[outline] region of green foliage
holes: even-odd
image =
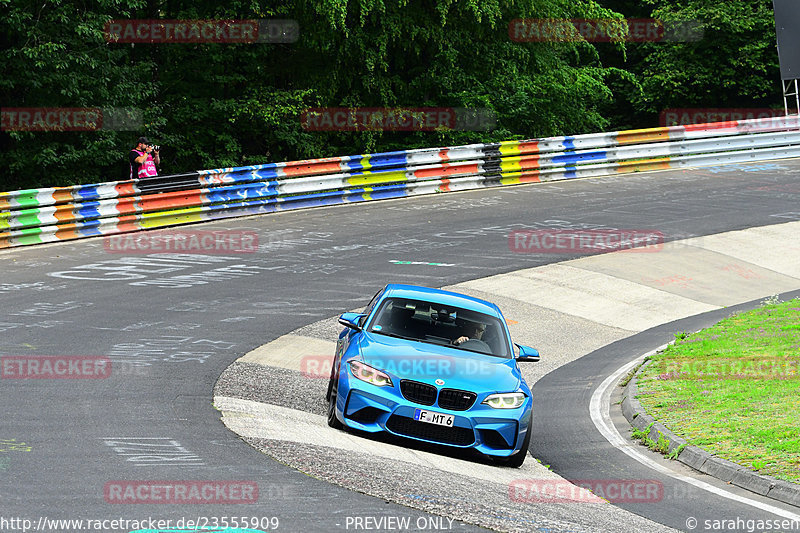
[[[698,21],[702,25],[703,37],[700,41],[671,44],[653,43],[643,46],[645,53],[640,64],[633,69],[641,78],[644,92],[639,103],[645,111],[658,112],[666,108],[709,107],[770,107],[781,103],[780,81],[775,32],[774,17],[771,0],[739,0],[731,2],[713,2],[706,0],[646,0],[653,8],[652,16],[665,21]]]
[[[688,338],[690,334],[691,333],[680,331],[675,333],[674,332],[675,341],[678,342],[682,341]]]
[[[0,81],[1,104],[5,107],[139,107],[155,95],[155,86],[150,83],[150,65],[145,63],[131,64],[128,50],[106,44],[103,32],[104,23],[113,17],[130,17],[134,10],[145,3],[136,1],[100,0],[89,9],[82,3],[54,0],[36,3],[20,1],[1,0],[3,15],[0,31],[7,48],[4,52],[4,74]],[[1,133],[3,148],[0,152],[0,165],[4,170],[0,183],[0,189],[70,184],[79,181],[103,181],[120,177],[124,147],[130,143],[121,132],[109,131],[87,132],[29,132],[15,131]]]
[[[775,93],[777,61],[769,0],[710,4],[704,0],[649,0],[657,16],[701,18],[706,26],[706,40],[683,45],[612,43],[519,43],[508,38],[509,21],[520,18],[616,18],[646,15],[644,6],[631,0],[324,0],[316,2],[145,0],[46,0],[36,4],[24,0],[0,0],[4,14],[0,27],[4,43],[4,74],[0,82],[0,103],[5,107],[124,107],[141,109],[145,121],[139,131],[51,132],[0,132],[1,190],[114,180],[127,177],[126,154],[141,133],[163,145],[161,174],[296,159],[590,132],[634,126],[655,126],[650,113],[666,106],[764,104]],[[107,42],[102,28],[108,20],[145,18],[172,19],[294,19],[300,27],[299,41],[285,44],[123,44]],[[300,117],[310,107],[352,107],[452,107],[485,108],[494,112],[498,123],[491,131],[317,132],[302,129]]]

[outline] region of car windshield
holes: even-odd
[[[509,359],[511,355],[504,326],[499,318],[482,313],[432,302],[401,298],[386,298],[376,312],[367,329],[369,332],[434,344],[449,346],[454,349],[470,351]]]

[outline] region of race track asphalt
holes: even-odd
[[[115,367],[108,379],[3,379],[0,383],[2,404],[0,518],[67,519],[242,517],[279,517],[281,531],[325,531],[353,528],[356,517],[429,517],[423,512],[350,491],[307,476],[262,455],[224,428],[210,401],[215,380],[230,363],[247,352],[298,327],[362,305],[382,284],[398,281],[439,287],[563,260],[572,256],[515,253],[509,249],[508,232],[528,228],[636,228],[662,231],[669,240],[799,220],[800,166],[795,160],[694,170],[672,171],[505,188],[276,214],[181,228],[257,232],[260,240],[257,254],[117,254],[98,239],[0,252],[2,317],[0,321],[0,356],[108,356]],[[249,480],[259,484],[257,504],[110,504],[103,488],[122,480]],[[568,477],[569,449],[581,441],[567,431],[557,445],[567,453],[552,463],[555,471]],[[625,345],[625,358],[650,343],[646,337]],[[685,511],[706,510],[706,502],[687,497]],[[452,530],[464,531],[478,528],[455,522]],[[548,411],[556,418],[563,406]],[[591,448],[580,452],[591,459]]]

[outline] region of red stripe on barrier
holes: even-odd
[[[538,169],[540,166],[540,157],[542,156],[536,155],[531,156],[527,156],[520,158],[519,162],[520,168],[524,170],[533,169]]]
[[[123,183],[115,185],[115,190],[119,196],[131,196],[137,193],[136,186],[132,183]]]
[[[342,171],[341,166],[341,161],[337,159],[333,160],[321,160],[313,162],[307,162],[296,164],[288,165],[282,169],[284,174],[287,176],[296,176],[311,175],[333,173],[337,173]]]
[[[138,218],[134,215],[126,215],[119,218],[116,226],[118,232],[124,232],[137,231],[141,229],[138,224]]]
[[[676,128],[679,128],[685,131],[718,130],[719,129],[730,129],[734,130],[739,128],[739,121],[730,121],[726,122],[710,123],[686,125],[682,126],[676,126]]]
[[[531,152],[539,152],[539,141],[533,141],[529,142],[521,142],[517,145],[520,152],[528,153]]]
[[[445,164],[437,168],[423,169],[412,171],[415,178],[426,178],[450,176],[456,174],[471,173],[476,174],[479,170],[478,164],[472,163],[463,165],[453,164]]]
[[[204,193],[200,192],[190,193],[188,195],[186,191],[159,194],[158,195],[137,197],[137,202],[142,211],[146,211],[186,207],[202,205],[204,202]]]
[[[537,170],[536,172],[529,172],[527,173],[523,172],[518,179],[519,179],[519,183],[541,183],[540,176],[539,178],[540,174]]]

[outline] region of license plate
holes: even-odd
[[[450,415],[423,410],[415,408],[414,419],[423,422],[449,427],[453,427],[454,420],[454,416]]]

